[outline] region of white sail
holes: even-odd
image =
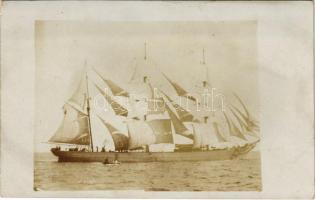
[[[129,138],[126,136],[120,131],[118,129],[108,122],[105,121],[99,117],[99,118],[104,125],[107,129],[111,135],[114,143],[115,149],[116,150],[120,151],[121,150],[127,150],[128,148]]]
[[[78,87],[74,93],[69,100],[70,105],[72,103],[76,104],[76,106],[80,107],[77,109],[81,109],[82,111],[86,111],[87,105],[87,101],[86,103],[87,97],[87,81],[85,77],[82,77],[82,78]]]
[[[165,104],[166,110],[167,110],[171,120],[176,134],[178,134],[184,136],[188,138],[193,139],[193,134],[178,118],[175,113],[171,110],[167,104]]]
[[[148,124],[141,120],[131,120],[127,122],[127,123],[129,138],[129,149],[132,149],[140,147],[147,145],[154,144],[156,140],[155,137],[155,135],[152,130]]]
[[[193,123],[192,126],[193,126],[194,136],[194,146],[195,148],[199,148],[206,147],[212,144],[218,143],[220,142],[216,136],[215,130],[212,124],[204,123]]]
[[[88,116],[68,104],[67,103],[64,107],[64,118],[60,126],[52,137],[50,138],[49,142],[56,143],[78,144],[79,145],[90,145],[90,139],[88,121]]]
[[[95,73],[104,81],[102,82],[105,82],[110,89],[111,91],[114,96],[120,96],[129,97],[129,93],[111,80],[109,79],[105,79],[99,72],[94,69]]]
[[[78,88],[69,100],[64,107],[65,116],[63,122],[49,142],[83,145],[92,145],[98,149],[104,146],[99,143],[105,141],[111,145],[110,149],[120,150],[135,149],[148,145],[150,151],[165,151],[169,152],[174,151],[176,140],[183,138],[187,144],[193,142],[194,148],[214,147],[218,146],[227,147],[226,143],[233,144],[233,138],[236,138],[242,142],[247,142],[247,136],[260,130],[258,124],[250,117],[249,112],[238,96],[237,97],[243,106],[245,113],[233,106],[229,113],[220,113],[209,122],[201,120],[207,115],[210,119],[211,114],[206,111],[204,107],[199,107],[199,102],[177,83],[171,80],[165,75],[156,70],[153,66],[148,66],[148,68],[133,76],[129,85],[136,87],[137,95],[135,96],[120,87],[117,83],[98,75],[100,83],[95,84],[94,93],[102,94],[112,108],[104,112],[104,109],[96,110],[92,103],[91,110],[101,116],[99,124],[94,121],[96,119],[88,111],[87,107],[88,99],[92,102],[91,96],[88,97],[87,79],[82,79]],[[160,90],[153,88],[153,85],[160,88],[158,79],[153,83],[151,77],[155,78],[157,73],[162,76],[163,79],[170,88],[171,93],[178,97],[186,97],[189,99],[187,104],[192,103],[194,109],[191,110],[176,99],[172,100],[170,96]],[[107,94],[103,86],[106,84],[111,92]],[[95,129],[100,127],[105,129],[105,131],[99,131]],[[122,104],[123,100],[129,100],[129,106],[127,101]],[[91,134],[89,125],[93,128]],[[98,138],[105,138],[103,141]],[[103,85],[101,88],[97,85]]]
[[[189,112],[174,101],[165,93],[163,91],[162,93],[167,100],[171,103],[175,110],[180,121],[183,122],[200,122],[199,119],[195,118],[195,116],[191,113]]]
[[[226,120],[227,124],[229,128],[230,134],[231,136],[235,136],[241,139],[246,140],[247,140],[246,138],[241,131],[234,123],[232,120],[230,120],[226,114],[227,113],[223,113]]]
[[[168,78],[165,74],[163,74],[164,76],[173,87],[176,92],[178,96],[185,97],[195,102],[196,102],[196,98],[194,97],[190,94],[177,83]]]
[[[171,120],[169,119],[154,119],[156,120],[147,121],[147,123],[151,128],[156,138],[155,143],[173,143],[173,139],[171,127]]]
[[[150,82],[147,83],[147,84],[149,88],[150,92],[151,93],[150,98],[147,99],[148,105],[148,109],[147,114],[151,115],[154,114],[162,114],[166,111],[165,109],[164,100],[158,93],[158,91],[153,88]]]
[[[95,84],[96,87],[99,91],[104,97],[107,100],[115,114],[118,115],[126,117],[128,116],[128,110],[121,105],[113,99],[110,95],[103,91],[100,87]]]

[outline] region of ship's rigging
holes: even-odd
[[[149,98],[143,99],[144,98],[132,99],[129,91],[116,82],[107,77],[105,78],[96,70],[94,69],[87,72],[81,81],[78,88],[72,96],[63,107],[64,111],[64,118],[62,123],[54,135],[50,138],[49,142],[61,144],[70,144],[88,146],[91,153],[95,150],[93,125],[91,107],[89,88],[94,87],[104,98],[110,107],[110,116],[118,118],[125,127],[122,131],[112,123],[110,117],[105,120],[100,116],[96,117],[103,125],[110,134],[116,151],[126,151],[152,145],[163,144],[169,144],[176,145],[176,138],[180,136],[185,138],[193,143],[193,147],[197,149],[221,146],[217,144],[226,144],[227,148],[228,146],[238,145],[230,139],[236,137],[245,143],[248,142],[248,135],[258,138],[259,126],[258,122],[253,118],[245,104],[238,95],[234,94],[241,106],[242,110],[235,105],[229,104],[228,111],[220,111],[216,114],[212,113],[204,116],[204,112],[191,112],[179,104],[161,89],[151,82],[152,75],[144,73],[139,77],[135,77],[136,72],[132,75],[131,82],[138,78],[140,83],[139,87],[147,88]],[[198,105],[197,98],[192,95],[178,83],[162,72],[162,76],[175,92],[179,98],[184,97]],[[102,80],[102,86],[90,79],[88,73],[93,73]],[[126,106],[121,104],[117,99],[118,97],[127,99],[127,102],[132,102],[133,106]],[[145,106],[144,112],[140,114],[132,111],[138,105]],[[209,87],[208,69],[207,69],[206,80],[202,81],[204,87]],[[144,60],[148,62],[147,51],[147,46],[145,42],[144,49]],[[206,65],[205,56],[205,52],[203,48],[203,57],[202,64]]]

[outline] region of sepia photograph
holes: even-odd
[[[238,21],[110,22],[84,21],[35,21],[35,84],[35,124],[34,191],[77,190],[134,190],[157,191],[258,191],[262,189],[261,182],[259,110],[259,91],[258,86],[256,21]]]
[[[40,1],[4,1],[1,10],[1,96],[0,195],[4,197],[145,199],[314,199],[314,113],[313,2],[309,1]]]

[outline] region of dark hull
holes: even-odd
[[[131,162],[162,162],[185,161],[206,161],[223,160],[227,160],[232,159],[240,155],[245,154],[255,147],[255,144],[253,144],[243,147],[236,147],[228,149],[221,149],[202,151],[180,152],[181,151],[175,152],[90,152],[68,151],[64,151],[52,149],[53,154],[58,157],[58,162],[104,162],[105,158],[111,161],[117,160],[124,163]]]

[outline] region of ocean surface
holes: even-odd
[[[251,152],[245,157],[232,160],[218,161],[188,162],[175,162],[131,163],[123,163],[119,165],[105,165],[101,163],[58,163],[56,158],[50,153],[35,153],[34,187],[38,190],[52,191],[71,190],[136,190],[159,191],[261,191],[261,168],[259,152]]]

